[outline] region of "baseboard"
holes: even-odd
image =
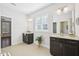
[[[15,45],[22,43],[24,42],[19,42],[11,44],[12,46]]]
[[[43,44],[40,45],[44,47],[45,47],[49,49],[50,49],[49,45]],[[39,44],[35,43],[33,43],[37,45]]]
[[[42,46],[47,48],[50,49],[48,45],[42,44]]]

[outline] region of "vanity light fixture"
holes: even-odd
[[[67,13],[69,10],[69,8],[68,7],[64,7],[62,8],[58,8],[57,11],[58,16],[59,15],[63,13]]]
[[[63,10],[64,13],[66,13],[70,10],[69,9],[68,7],[64,7]]]
[[[62,12],[60,8],[58,10],[57,8],[57,13],[59,16]]]

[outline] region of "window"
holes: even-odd
[[[47,22],[48,18],[47,16],[39,16],[41,17],[37,17],[35,20],[35,30],[38,31],[47,31],[48,29],[48,20]]]
[[[43,30],[47,30],[48,28],[47,29],[47,24],[43,24]]]

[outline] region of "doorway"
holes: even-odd
[[[11,18],[6,17],[2,16],[1,17],[1,48],[3,48],[7,47],[11,45]]]

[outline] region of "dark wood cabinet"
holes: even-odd
[[[7,47],[11,45],[11,18],[6,17],[2,16],[1,17],[1,48],[3,48]]]
[[[11,45],[11,37],[1,37],[1,48],[3,48],[7,47]]]
[[[29,34],[24,34],[23,32],[23,42],[28,44],[32,44],[33,42],[33,33]]]
[[[77,56],[79,52],[78,53],[78,48],[77,47],[79,46],[75,46],[67,44],[65,45],[64,46],[64,52],[65,50],[64,55],[69,56]]]
[[[57,40],[54,38],[52,39],[51,37],[50,46],[50,50],[51,54],[59,56],[59,55],[63,55],[63,43],[62,45],[61,41]]]
[[[66,39],[64,38],[50,37],[50,51],[51,55],[60,56],[78,56],[79,54],[79,41],[75,40]]]

